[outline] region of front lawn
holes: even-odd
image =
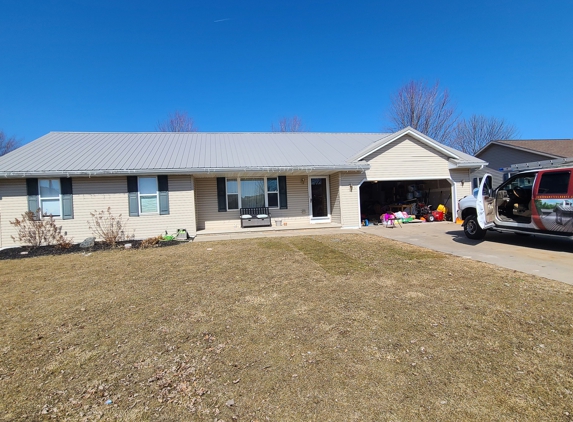
[[[257,420],[261,421],[340,420],[570,420],[573,415],[573,287],[528,275],[367,235],[342,234],[333,236],[315,236],[183,244],[169,248],[106,251],[0,262],[0,414],[7,420],[172,420]]]

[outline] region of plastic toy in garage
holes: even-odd
[[[416,215],[417,218],[428,222],[439,221],[444,221],[445,214],[447,213],[447,208],[443,205],[439,205],[437,210],[431,210],[432,205],[426,205],[422,203],[418,203],[416,209],[417,210]]]

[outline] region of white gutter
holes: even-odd
[[[338,171],[362,171],[370,169],[370,165],[366,163],[355,163],[351,164],[334,166],[324,166],[260,167],[220,168],[196,168],[174,169],[165,169],[157,168],[130,170],[119,169],[107,170],[76,170],[70,171],[62,170],[40,171],[0,171],[0,177],[9,178],[42,177],[63,177],[82,176],[86,177],[99,176],[126,175],[155,174],[213,174],[246,172],[261,173],[290,173],[303,171],[308,173],[313,172]]]

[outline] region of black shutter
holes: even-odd
[[[39,200],[39,193],[38,178],[30,178],[26,180],[27,193],[28,205],[28,210],[35,213],[40,207]]]
[[[62,204],[62,219],[73,219],[73,201],[72,178],[61,178],[60,181],[61,192]]]
[[[287,194],[287,189],[286,176],[278,176],[279,190],[279,195],[280,209],[288,209]]]
[[[159,205],[160,215],[169,215],[169,200],[168,177],[166,174],[157,176],[158,181],[158,185]]]
[[[127,176],[127,183],[129,211],[129,217],[135,217],[139,216],[138,193],[138,180],[137,176]]]
[[[225,212],[227,211],[226,200],[226,179],[223,177],[218,177],[217,180],[217,189],[218,207],[218,211],[221,212]]]

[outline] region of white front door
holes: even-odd
[[[311,222],[330,222],[329,186],[328,177],[324,176],[315,176],[313,177],[309,177],[309,211],[311,219]]]

